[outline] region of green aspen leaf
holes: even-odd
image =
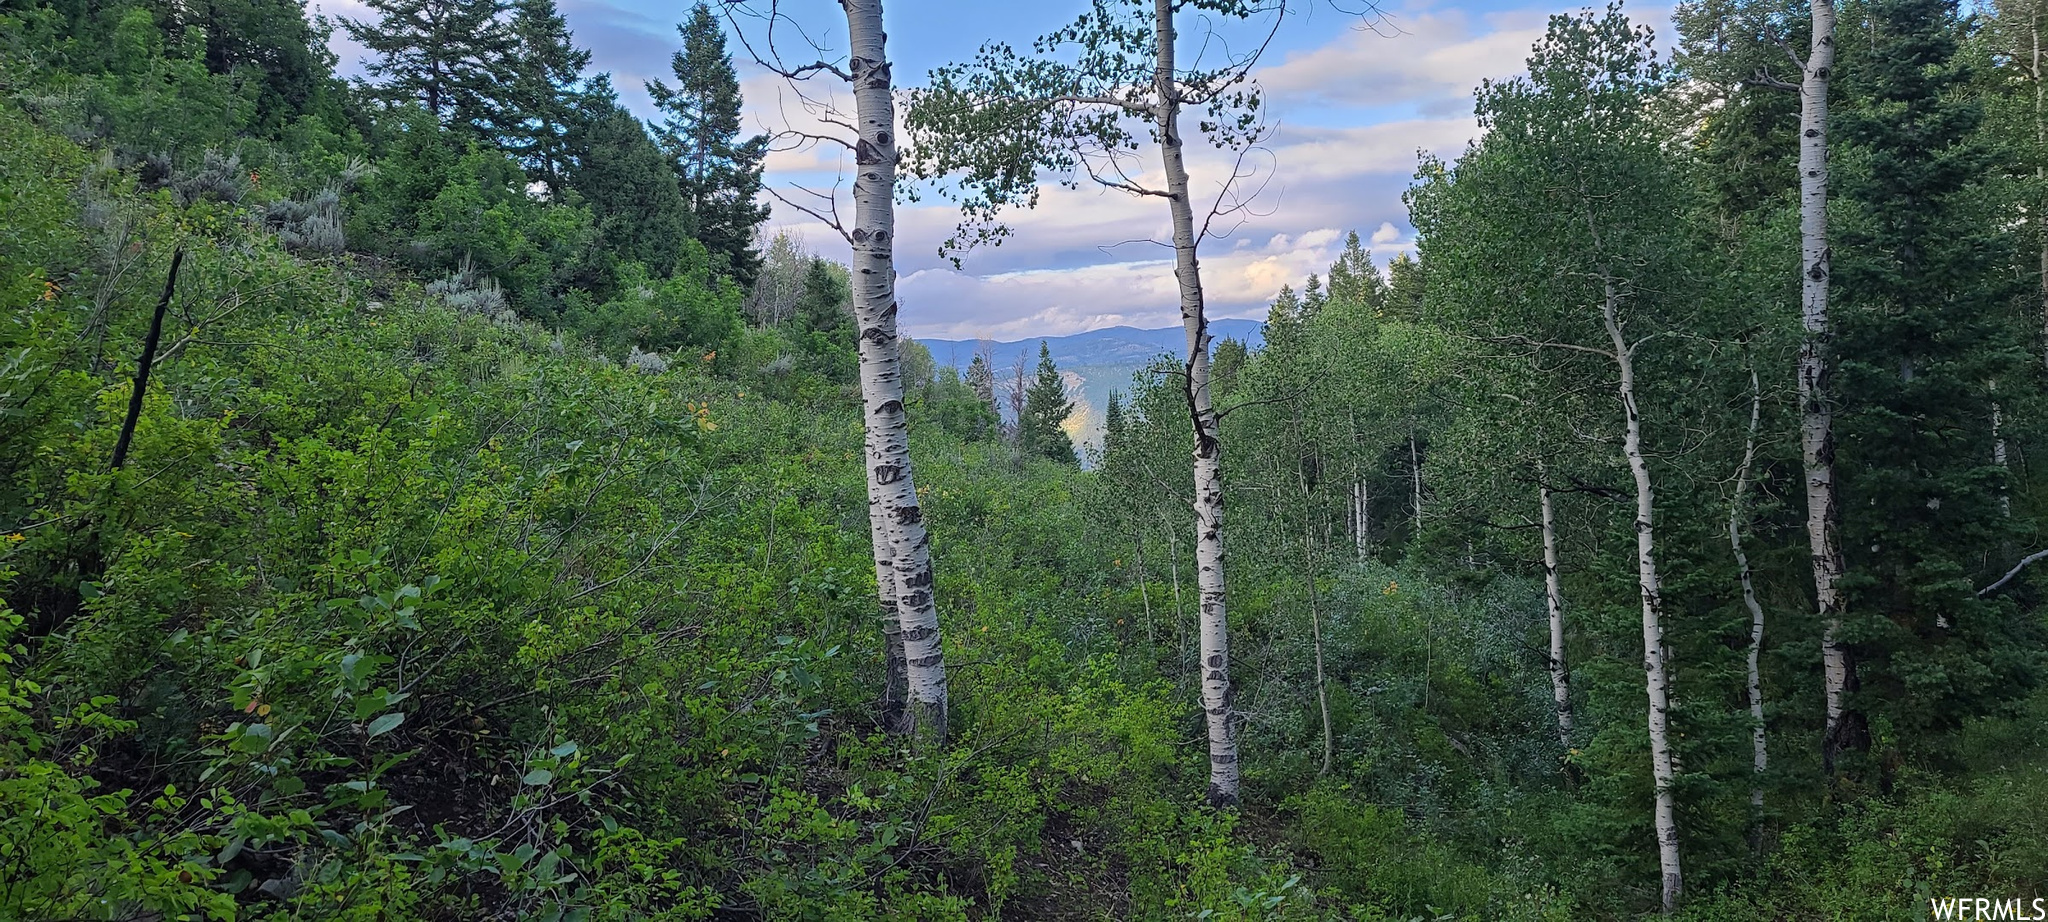
[[[392,712],[381,716],[372,721],[368,728],[368,736],[372,738],[385,734],[398,727],[404,720],[403,712]]]
[[[274,736],[274,730],[267,724],[258,723],[246,726],[233,742],[232,747],[237,751],[252,753],[264,752],[270,745]]]

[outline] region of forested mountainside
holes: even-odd
[[[866,121],[852,267],[760,238],[763,139],[744,136],[726,36],[712,7],[680,10],[679,50],[652,126],[623,109],[550,0],[371,0],[368,21],[310,19],[294,0],[53,0],[0,6],[0,914],[24,920],[1167,919],[1251,920],[1916,919],[1947,897],[2048,898],[2048,698],[2042,690],[2044,482],[2042,163],[2038,8],[2014,1],[1966,16],[1938,0],[1856,0],[1839,10],[1751,1],[1683,6],[1673,67],[1618,9],[1556,18],[1523,77],[1479,89],[1482,138],[1454,163],[1424,160],[1409,198],[1421,251],[1382,268],[1361,245],[1275,300],[1260,343],[1205,341],[1190,237],[1180,287],[1200,348],[1155,360],[1111,400],[1087,471],[1061,426],[1074,408],[1052,354],[1005,382],[983,361],[957,374],[897,335],[886,246],[892,122]],[[1033,63],[1004,48],[908,93],[904,120],[921,141],[904,182],[962,168],[969,209],[1021,203],[995,184],[1068,168],[1054,140],[1125,130],[1019,94],[1088,84],[1070,62],[1171,61],[1174,17],[1258,15],[1260,4],[1105,3],[1047,44],[1096,42],[1103,56]],[[843,5],[863,112],[889,108],[877,2]],[[1181,90],[1127,82],[1082,102],[1143,114],[1175,163]],[[367,80],[342,82],[326,47],[340,27],[373,53]],[[1237,85],[1230,69],[1186,76],[1186,88]],[[972,172],[989,149],[1032,167]]]

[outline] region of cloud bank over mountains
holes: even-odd
[[[1417,3],[1393,11],[1374,30],[1322,8],[1311,18],[1286,25],[1296,47],[1270,55],[1254,75],[1268,92],[1272,136],[1258,162],[1263,190],[1254,207],[1223,228],[1228,235],[1205,243],[1202,264],[1213,316],[1260,318],[1279,287],[1324,270],[1342,247],[1346,230],[1358,230],[1381,262],[1413,245],[1401,196],[1414,172],[1419,150],[1453,157],[1478,135],[1469,94],[1484,79],[1515,75],[1547,20],[1549,7],[1480,13]],[[999,248],[971,253],[957,272],[936,253],[957,222],[956,211],[932,197],[898,209],[901,314],[912,335],[947,338],[1052,336],[1119,325],[1153,329],[1179,321],[1166,211],[1159,203],[1104,189],[1069,189],[1047,185],[1038,209],[1009,215],[1013,235]],[[1219,152],[1190,149],[1190,173],[1199,197],[1212,198],[1234,163]],[[770,165],[828,177],[835,152],[820,148]],[[805,237],[828,254],[831,233],[812,224]],[[775,223],[802,228],[806,217],[778,206]],[[1159,182],[1155,153],[1140,180]],[[759,122],[777,126],[782,113],[771,110]],[[899,68],[899,85],[916,79]]]
[[[1422,151],[1453,158],[1478,133],[1469,95],[1481,81],[1517,74],[1553,7],[1491,8],[1499,1],[1452,6],[1424,1],[1393,7],[1372,29],[1324,7],[1288,23],[1255,76],[1266,91],[1273,133],[1255,162],[1262,191],[1253,207],[1218,225],[1220,237],[1204,244],[1203,267],[1211,312],[1218,317],[1259,317],[1279,287],[1325,269],[1355,228],[1382,262],[1414,243],[1401,198]],[[1049,185],[1037,209],[1008,215],[1013,234],[1000,247],[974,251],[957,271],[938,252],[959,221],[956,210],[933,194],[898,206],[900,294],[906,331],[915,336],[957,339],[1053,336],[1112,326],[1162,327],[1179,321],[1166,211],[1159,203],[1112,190]],[[921,82],[926,68],[967,53],[983,38],[1022,43],[1081,9],[1079,4],[987,4],[968,8],[922,0],[894,0],[891,38],[899,87]],[[559,0],[578,41],[594,51],[594,68],[610,73],[626,104],[647,119],[655,116],[641,84],[667,75],[684,4],[646,0]],[[748,131],[810,130],[819,124],[790,86],[752,64],[736,42],[732,53],[742,73]],[[843,211],[851,160],[833,145],[783,146],[768,157],[768,183],[797,199],[793,185],[827,191],[840,182]],[[833,232],[797,210],[777,202],[769,228],[794,230],[822,254],[843,259],[847,248]],[[1212,200],[1234,161],[1194,145],[1190,123],[1190,172],[1199,199]],[[836,4],[820,2],[806,26],[830,59],[844,32],[832,30]],[[369,14],[358,0],[321,0],[321,12],[357,17]],[[802,91],[851,108],[845,91],[814,79]],[[353,72],[361,51],[336,40],[345,71]],[[1141,180],[1159,181],[1156,153],[1146,150]]]

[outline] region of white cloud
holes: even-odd
[[[1282,103],[1302,102],[1364,106],[1466,99],[1481,80],[1519,71],[1534,41],[1542,36],[1548,14],[1542,10],[1525,10],[1486,15],[1476,22],[1462,10],[1411,6],[1406,10],[1389,14],[1379,30],[1348,29],[1335,40],[1311,51],[1288,55],[1281,63],[1261,70],[1260,81]]]
[[[1276,130],[1254,162],[1262,171],[1250,184],[1261,192],[1249,208],[1218,220],[1201,255],[1209,304],[1216,316],[1261,316],[1277,288],[1326,269],[1348,228],[1366,229],[1377,257],[1413,248],[1401,195],[1411,179],[1418,149],[1453,157],[1479,132],[1471,114],[1470,92],[1481,80],[1515,74],[1544,26],[1547,7],[1480,15],[1416,0],[1388,20],[1399,34],[1380,35],[1357,29],[1337,29],[1324,44],[1288,55],[1255,74],[1267,91]],[[897,252],[906,330],[916,336],[1023,338],[1113,325],[1162,326],[1179,321],[1167,209],[1162,201],[1089,186],[1077,189],[1047,186],[1037,209],[1006,216],[1012,232],[1002,246],[974,251],[956,272],[938,251],[960,220],[956,207],[931,195],[897,207]],[[594,69],[612,73],[623,101],[644,118],[655,115],[641,85],[650,77],[668,78],[669,57],[681,43],[668,16],[630,9],[635,0],[559,0],[579,43],[595,50]],[[732,51],[741,72],[746,131],[843,135],[804,96],[851,108],[843,88],[827,77],[808,82],[799,91],[749,61],[737,44]],[[850,219],[851,156],[836,143],[783,143],[767,157],[768,183],[794,198],[793,182],[822,191],[839,184],[841,209]],[[1188,159],[1200,217],[1235,162],[1217,151],[1191,146]],[[824,255],[845,259],[845,243],[806,214],[775,202],[769,228],[798,230]],[[319,0],[325,12],[361,18],[372,14],[362,0]],[[1147,150],[1138,180],[1159,185],[1157,153]],[[355,73],[360,51],[337,36],[345,73]]]
[[[1138,259],[1057,269],[1037,269],[976,276],[941,267],[910,272],[898,282],[902,321],[909,335],[931,338],[958,339],[986,336],[1003,341],[1122,325],[1156,328],[1179,322],[1178,291],[1171,259]],[[1206,297],[1213,317],[1263,317],[1269,300],[1282,284],[1297,284],[1311,272],[1321,272],[1337,255],[1343,234],[1335,228],[1318,228],[1295,235],[1275,233],[1259,244],[1205,254],[1202,261]]]
[[[1404,33],[1388,37],[1347,29],[1320,47],[1294,54],[1256,75],[1269,91],[1276,126],[1251,187],[1261,191],[1251,208],[1219,221],[1201,256],[1207,300],[1215,316],[1262,316],[1276,290],[1327,269],[1348,228],[1369,229],[1370,246],[1379,260],[1414,246],[1400,197],[1414,171],[1418,150],[1454,158],[1479,132],[1471,113],[1470,92],[1482,79],[1517,73],[1548,14],[1540,9],[1481,16],[1414,6],[1392,21]],[[957,272],[937,252],[959,221],[957,209],[932,197],[898,207],[897,253],[904,324],[912,335],[949,338],[1051,335],[1120,324],[1154,327],[1178,322],[1177,289],[1170,260],[1168,211],[1162,202],[1094,187],[1071,189],[1048,184],[1036,209],[1005,216],[1012,233],[1000,247],[971,252]],[[814,182],[842,168],[837,150],[820,149],[776,155],[769,180],[801,174]],[[1191,146],[1188,165],[1198,199],[1211,199],[1235,162],[1220,152]],[[778,204],[774,223],[816,226],[808,217]],[[843,241],[813,233],[827,255],[845,256]],[[1159,167],[1146,159],[1137,180],[1159,186]],[[765,88],[749,92],[749,102],[776,98]],[[1198,200],[1198,219],[1210,202]]]

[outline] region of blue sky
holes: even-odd
[[[1367,240],[1380,263],[1413,244],[1401,197],[1421,149],[1453,158],[1476,133],[1470,94],[1482,79],[1515,75],[1550,14],[1578,9],[1582,3],[1511,0],[1387,0],[1374,28],[1366,28],[1354,0],[1290,0],[1295,9],[1253,75],[1267,91],[1274,130],[1261,171],[1258,207],[1224,237],[1203,244],[1204,280],[1214,315],[1259,318],[1278,287],[1325,269],[1351,229]],[[1000,248],[973,252],[957,272],[936,251],[958,220],[953,209],[933,198],[898,208],[898,259],[903,323],[913,336],[1014,340],[1124,324],[1153,329],[1179,322],[1168,253],[1156,245],[1118,241],[1170,239],[1163,202],[1109,191],[1053,189],[1036,211],[1012,215],[1013,237]],[[1044,0],[1022,3],[890,0],[885,11],[897,85],[916,85],[932,67],[969,57],[983,41],[1001,40],[1021,46],[1086,9],[1086,0]],[[680,44],[674,26],[689,10],[683,0],[557,0],[579,43],[592,50],[595,69],[611,72],[627,104],[651,118],[644,80],[668,76],[668,58]],[[814,125],[779,80],[751,65],[736,42],[750,132]],[[828,148],[776,151],[768,160],[767,183],[829,187],[844,166]],[[836,0],[782,0],[783,10],[826,47],[825,56],[844,58],[844,21]],[[797,233],[818,253],[843,259],[845,248],[832,231],[779,204],[770,225]],[[1231,162],[1199,151],[1189,156],[1196,193],[1217,188]],[[1630,10],[1670,39],[1667,7],[1646,5]],[[359,0],[314,0],[329,15],[367,16]],[[344,71],[356,73],[360,50],[336,40]]]

